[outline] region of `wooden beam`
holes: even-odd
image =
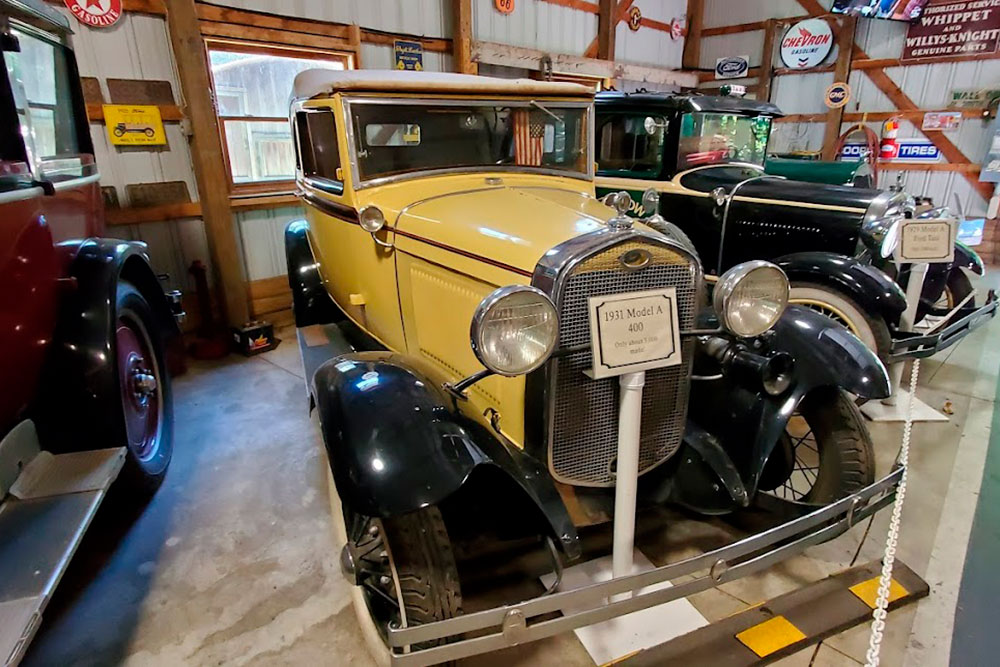
[[[122,11],[125,12],[149,14],[162,16],[166,14],[165,0],[122,0]],[[44,0],[49,4],[66,7],[63,0]]]
[[[200,33],[199,20],[194,0],[171,0],[167,14],[167,23],[183,97],[186,102],[186,114],[190,119],[193,132],[191,138],[191,156],[196,178],[212,263],[218,278],[216,285],[220,287],[221,304],[228,324],[235,326],[241,325],[250,319],[243,270],[229,198],[229,186],[217,116],[212,101],[212,92],[205,45]]]
[[[613,61],[560,54],[552,54],[539,50],[522,47],[515,47],[497,43],[476,41],[472,43],[471,55],[473,62],[483,63],[534,70],[540,70],[541,60],[546,57],[551,58],[554,71],[565,74],[577,74],[600,78],[627,79],[642,82],[689,87],[695,87],[697,83],[697,73],[629,64]]]
[[[921,171],[944,172],[953,172],[978,176],[981,169],[980,165],[970,163],[966,164],[960,163],[943,163],[923,164],[879,162],[879,171]]]
[[[774,123],[802,123],[825,122],[828,114],[822,113],[817,113],[813,114],[790,114],[774,119]]]
[[[472,40],[472,15],[471,0],[452,0],[453,20],[453,55],[455,72],[470,74],[478,74],[478,68],[471,58]]]
[[[722,84],[726,83],[728,80],[720,80],[716,79],[714,70],[710,71],[698,71],[697,76],[700,83],[713,82],[718,82]],[[762,74],[762,68],[758,67],[751,67],[747,72],[746,76],[740,78],[744,79],[757,78]],[[730,83],[733,80],[729,80]]]
[[[541,0],[549,3],[583,11],[593,14],[599,14],[599,6],[597,2],[589,2],[585,0]]]
[[[129,225],[178,219],[197,218],[202,216],[202,210],[199,202],[185,202],[154,206],[113,209],[106,209],[105,214],[106,223],[108,226]]]
[[[834,82],[848,83],[850,75],[850,67],[857,25],[857,18],[853,16],[845,16],[842,21],[840,29],[837,34],[838,55],[836,60],[834,74]],[[836,148],[841,132],[842,117],[844,113],[844,106],[828,110],[824,134],[822,159],[829,161],[836,159]]]
[[[176,105],[157,105],[160,111],[161,119],[166,122],[177,122],[183,120],[184,116],[183,111]],[[88,120],[91,122],[104,122],[104,115],[103,104],[99,103],[87,103],[86,106]]]
[[[410,41],[416,41],[420,43],[425,51],[448,53],[453,50],[453,40],[445,38],[431,38],[414,35],[404,34],[361,28],[360,31],[360,38],[362,42],[383,45],[391,47],[397,39],[402,39]]]
[[[613,26],[617,26],[617,23],[623,20],[628,10],[635,0],[621,0],[614,11],[614,17],[611,22]],[[599,34],[592,41],[584,52],[584,57],[589,58],[597,58],[599,46]]]
[[[704,28],[701,33],[703,37],[722,36],[764,30],[766,21],[756,21],[747,23],[713,27],[709,28]],[[793,24],[805,19],[812,18],[809,14],[779,19],[772,19],[776,24],[783,25]]]
[[[871,69],[881,69],[891,67],[924,65],[957,62],[991,60],[1000,59],[1000,53],[991,53],[989,54],[982,54],[928,58],[917,61],[902,61],[897,58],[885,58],[875,59],[869,58],[857,59],[852,62],[852,69],[864,70]]]
[[[614,15],[614,10],[616,6],[616,0],[599,0],[598,27],[598,41],[597,58],[607,60],[613,60],[615,55],[615,37],[617,22]]]
[[[682,60],[682,66],[686,69],[696,69],[700,67],[701,45],[701,39],[705,35],[704,24],[704,0],[688,0],[686,17],[687,25],[687,33],[684,44]]]
[[[200,21],[200,33],[206,36],[227,38],[240,40],[264,42],[280,45],[337,51],[350,51],[352,46],[345,32],[345,37],[323,35],[237,24],[206,21]]]
[[[784,67],[775,69],[773,73],[776,76],[799,75],[810,75],[824,73],[834,72],[836,68],[836,63],[810,68],[805,70],[789,68]]]
[[[774,42],[779,28],[775,19],[769,19],[765,25],[765,30],[760,67],[758,77],[758,87],[757,100],[770,101],[770,96],[773,79],[773,70]]]
[[[301,33],[309,35],[323,35],[348,40],[348,24],[321,22],[305,19],[299,19],[262,12],[244,10],[208,4],[197,3],[196,8],[200,20],[284,31]]]
[[[894,118],[900,118],[919,123],[925,113],[961,112],[963,118],[982,118],[985,109],[916,109],[905,111],[900,110],[883,112],[858,112],[844,113],[841,120],[848,123],[871,122],[882,122]],[[776,119],[775,122],[825,122],[828,114],[819,113],[815,114],[792,114]]]

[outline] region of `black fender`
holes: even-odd
[[[906,308],[906,297],[899,285],[878,268],[840,254],[814,251],[789,254],[775,259],[774,263],[783,269],[791,281],[802,280],[826,285],[845,293],[869,313],[882,318],[892,327],[898,326],[899,318]]]
[[[36,406],[39,417],[36,422],[48,442],[68,441],[67,448],[78,449],[115,446],[120,441],[122,430],[120,387],[114,351],[117,291],[119,281],[125,280],[132,283],[149,303],[165,341],[180,333],[172,310],[149,260],[145,243],[102,238],[59,244],[60,250],[70,256],[69,275],[60,303],[53,347],[44,367],[40,393]]]
[[[804,397],[814,390],[824,387],[836,387],[865,398],[876,399],[890,395],[890,383],[886,369],[876,355],[855,336],[828,318],[805,307],[790,305],[770,333],[761,339],[760,353],[788,353],[795,359],[793,383],[785,393],[775,396],[737,384],[728,378],[712,382],[698,381],[693,383],[689,410],[691,418],[701,427],[721,440],[726,451],[743,473],[746,492],[751,498],[756,491],[765,466],[789,420]],[[740,499],[727,491],[732,485],[725,484],[711,497],[697,495],[697,506],[711,507],[715,512],[728,503],[735,507]],[[688,504],[695,505],[695,499],[685,499]]]
[[[386,518],[441,503],[462,487],[473,471],[481,466],[493,466],[505,473],[538,508],[567,556],[574,559],[580,552],[579,537],[563,502],[543,465],[454,408],[454,402],[416,361],[388,351],[355,353],[337,357],[323,364],[314,374],[312,389],[337,492],[347,507],[361,514]]]
[[[308,222],[303,219],[290,222],[285,228],[285,247],[288,279],[293,299],[293,310],[296,326],[300,328],[315,324],[326,324],[343,320],[344,316],[326,291],[319,270],[319,266],[310,247],[308,236]]]
[[[951,265],[951,269],[962,268],[969,270],[978,275],[982,276],[985,272],[985,268],[982,260],[976,252],[971,247],[960,241],[956,241],[954,255],[954,259]]]

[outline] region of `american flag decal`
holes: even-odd
[[[531,112],[526,110],[513,110],[515,154],[515,163],[520,166],[538,166],[542,165],[543,150],[544,122],[532,121]]]

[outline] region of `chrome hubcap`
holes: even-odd
[[[149,402],[150,398],[154,396],[158,385],[156,378],[152,371],[143,365],[144,361],[141,357],[136,361],[131,374],[131,382],[133,394],[140,404],[144,406]]]

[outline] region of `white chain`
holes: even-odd
[[[908,459],[919,365],[919,359],[914,359],[912,367],[908,401],[901,447],[899,455],[899,464],[902,468],[902,474],[897,488],[888,531],[872,624],[869,645],[866,655],[866,667],[878,667],[880,649],[883,638],[893,570],[899,533],[902,508],[904,502],[908,476]]]

